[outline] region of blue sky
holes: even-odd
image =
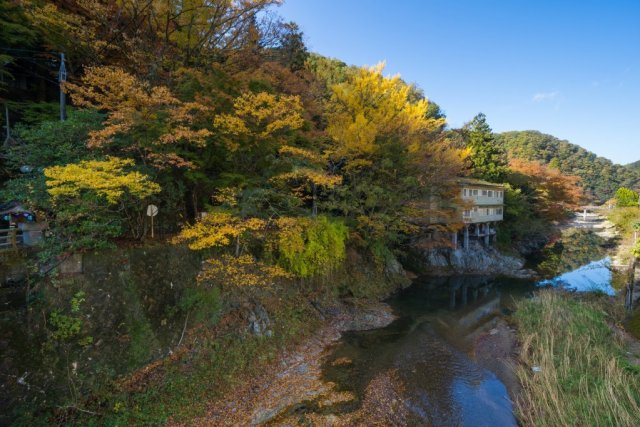
[[[357,65],[372,65],[384,60],[389,74],[399,73],[407,81],[415,83],[446,112],[450,125],[456,128],[479,112],[484,112],[495,131],[536,129],[570,141],[618,163],[628,163],[640,159],[640,139],[638,129],[640,122],[640,0],[548,0],[291,0],[286,0],[277,13],[301,26],[310,50]]]

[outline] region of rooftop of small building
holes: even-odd
[[[470,178],[458,178],[457,181],[460,185],[477,186],[483,187],[498,188],[502,189],[505,186],[502,184],[494,183],[478,179]]]

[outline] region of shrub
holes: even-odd
[[[638,194],[634,191],[630,189],[625,187],[621,187],[616,191],[615,198],[617,202],[617,206],[621,207],[625,207],[638,206],[639,198]]]
[[[283,218],[278,221],[279,229],[273,247],[279,265],[300,277],[308,277],[326,274],[338,267],[346,257],[346,242],[348,235],[348,229],[342,222],[322,216],[315,219],[307,218]]]

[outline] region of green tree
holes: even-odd
[[[617,190],[615,194],[615,198],[617,202],[617,206],[622,207],[627,207],[638,206],[639,202],[639,195],[634,191],[626,187],[622,187]]]
[[[304,35],[296,23],[292,22],[281,24],[281,30],[279,44],[280,44],[279,49],[281,57],[281,61],[293,71],[297,71],[301,70],[305,67],[305,63],[309,55],[307,48],[304,42]]]
[[[507,171],[507,161],[505,153],[497,143],[491,128],[486,121],[486,117],[483,113],[479,113],[469,122],[465,124],[462,130],[465,142],[467,146],[471,151],[470,159],[472,175],[477,178],[486,180],[492,182],[503,182]]]
[[[10,67],[22,49],[28,48],[34,44],[37,39],[37,33],[30,26],[24,12],[24,8],[21,2],[16,2],[4,0],[0,2],[0,39],[2,43],[0,50],[0,92],[6,89],[7,82],[13,78]]]

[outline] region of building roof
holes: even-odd
[[[5,203],[0,204],[0,215],[11,214],[30,213],[32,212],[25,208],[20,202],[16,201],[10,201]]]
[[[457,182],[462,185],[470,185],[486,187],[497,188],[504,188],[504,184],[492,183],[487,181],[471,178],[459,178],[458,177]]]

